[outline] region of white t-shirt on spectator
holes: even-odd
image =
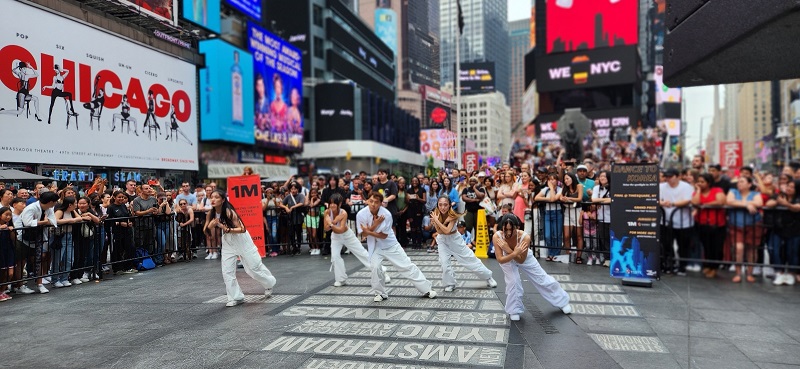
[[[561,203],[557,202],[553,202],[555,203],[546,203],[545,208],[546,211],[559,211],[563,208],[561,208]],[[540,195],[548,197],[552,194],[550,194],[550,189],[549,187],[545,187],[540,191]],[[562,189],[560,186],[556,188],[556,195],[560,194],[562,193]]]
[[[598,204],[597,207],[598,209],[597,220],[604,223],[611,223],[610,204]],[[610,197],[609,189],[601,189],[601,185],[597,185],[593,187],[592,199],[599,199],[607,197]]]
[[[692,196],[694,191],[693,187],[686,182],[680,181],[677,187],[673,188],[666,182],[660,184],[660,200],[665,200],[671,203],[686,201],[691,201]],[[671,219],[673,223],[673,228],[678,229],[685,229],[693,226],[693,220],[691,214],[691,207],[687,207],[678,209],[679,213],[672,218],[672,213],[678,208],[672,207],[665,207],[664,217],[661,224],[667,225]]]

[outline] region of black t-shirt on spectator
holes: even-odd
[[[465,208],[468,212],[475,213],[480,210],[480,202],[465,202]],[[476,192],[472,186],[468,186],[462,190],[461,195],[466,195],[467,198],[477,199],[477,195]],[[482,192],[485,196],[486,192],[485,189],[481,186],[478,191]]]
[[[117,221],[112,220],[115,218],[127,218],[131,217],[131,213],[125,205],[110,204],[108,208],[107,212],[109,220],[113,222],[113,232],[116,237],[126,237],[130,235],[130,227],[123,227],[117,224],[117,222],[126,222],[131,219],[124,219]]]
[[[397,214],[399,210],[396,203],[396,197],[398,193],[398,188],[396,183],[390,180],[384,184],[380,183],[374,184],[373,191],[376,191],[382,194],[385,198],[391,195],[395,195],[395,199],[389,202],[386,207],[393,216],[393,217]]]
[[[726,195],[729,191],[732,186],[731,179],[726,176],[722,175],[724,176],[721,176],[719,181],[713,183],[711,187],[713,188],[714,187],[721,188]]]

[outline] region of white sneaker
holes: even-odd
[[[587,258],[586,265],[588,266],[592,266],[593,264],[593,257],[591,256]]]
[[[753,272],[752,275],[757,276],[762,274],[762,267],[760,266],[756,266],[753,268]]]
[[[773,285],[778,286],[785,284],[785,274],[781,272],[777,272],[776,274],[775,272],[775,277],[773,283]]]
[[[73,286],[71,285],[73,284],[68,281],[63,281],[65,282],[61,282],[64,287],[68,287]]]
[[[435,299],[437,297],[437,293],[433,290],[431,290],[422,296],[422,297],[426,297],[431,299]]]
[[[373,300],[375,302],[381,302],[387,299],[389,297],[384,297],[380,295],[376,295]]]
[[[794,275],[790,273],[785,273],[784,276],[784,283],[789,286],[791,286],[795,285],[796,279]]]
[[[449,285],[444,288],[444,292],[453,292],[455,290],[455,286],[451,285]]]
[[[340,287],[346,284],[344,283],[346,282],[335,281],[333,285],[335,287]]]
[[[603,262],[603,266],[606,267],[610,267],[610,260],[606,260]]]
[[[772,277],[774,276],[776,272],[774,268],[772,267],[764,267],[763,270],[764,277]]]
[[[203,259],[208,260],[210,260],[212,258],[213,254],[214,253],[210,253]]]
[[[272,296],[273,290],[272,288],[267,288],[269,289],[265,289],[265,294],[264,292],[265,298],[270,298]]]
[[[57,288],[59,288],[66,287],[60,282],[55,282],[53,286]]]
[[[78,285],[82,284],[81,280],[76,278],[75,280],[74,278],[71,282],[72,285]]]
[[[497,283],[493,278],[489,278],[488,280],[487,278],[487,286],[491,288],[495,288],[497,287]]]
[[[232,307],[243,304],[244,302],[244,300],[233,300],[226,303],[226,307]]]
[[[82,282],[88,282],[90,281],[90,277],[88,272],[84,272],[80,280]]]
[[[35,291],[29,288],[28,286],[24,285],[22,286],[16,290],[18,292],[16,293],[27,294],[33,294]]]
[[[571,314],[573,310],[570,304],[568,304],[561,308],[561,309],[564,314],[567,315]]]
[[[38,292],[42,294],[45,294],[49,292],[49,290],[45,288],[43,284],[39,284],[37,290],[38,288]]]
[[[51,279],[48,277],[42,279],[42,284],[46,285],[51,283]]]
[[[219,257],[219,253],[215,252],[213,253],[212,254],[212,259],[218,259]]]
[[[520,315],[518,314],[511,314],[510,316],[510,320],[513,321],[519,321],[520,319]]]
[[[735,266],[736,265],[730,265],[730,267],[728,269],[729,272],[734,272],[736,271]]]

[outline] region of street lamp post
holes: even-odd
[[[703,135],[704,128],[704,121],[709,118],[713,119],[713,116],[702,116],[700,122],[700,138],[699,136],[700,141],[699,146],[701,152],[701,154],[704,149],[704,133]]]

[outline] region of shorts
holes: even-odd
[[[748,246],[755,246],[760,245],[762,241],[763,229],[761,225],[752,225],[754,226],[740,227],[732,227],[732,231],[733,239],[735,243],[742,243]]]
[[[581,208],[579,207],[565,207],[563,211],[564,215],[564,226],[569,226],[582,227]]]
[[[306,228],[310,228],[315,229],[319,227],[319,217],[317,216],[306,215],[305,218],[305,224]]]

